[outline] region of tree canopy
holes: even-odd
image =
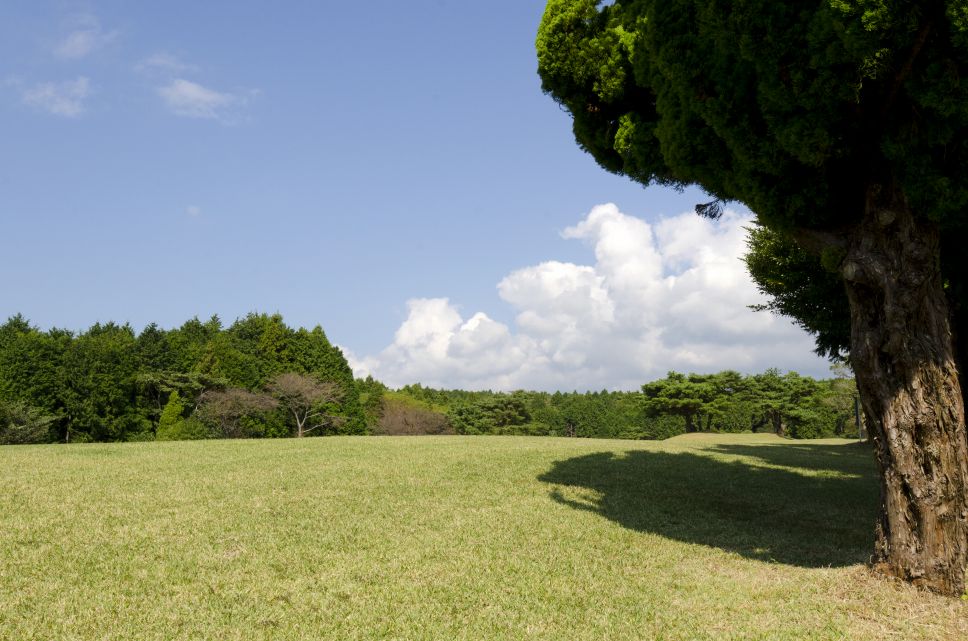
[[[542,87],[572,114],[576,141],[605,168],[645,184],[700,185],[714,200],[696,206],[699,214],[716,217],[727,200],[745,203],[768,231],[753,235],[749,265],[761,289],[774,297],[769,308],[791,315],[818,336],[818,351],[836,356],[844,352],[846,319],[850,329],[849,351],[881,469],[883,503],[875,554],[879,569],[942,593],[961,594],[968,562],[968,442],[965,425],[968,263],[961,248],[968,234],[968,82],[968,5],[962,0],[814,0],[806,2],[691,0],[549,0],[536,40]]]
[[[578,142],[606,169],[627,175],[644,184],[699,185],[720,201],[741,200],[764,222],[777,228],[839,226],[857,220],[863,210],[864,188],[873,177],[898,182],[915,210],[948,228],[965,231],[968,176],[962,169],[968,161],[968,87],[962,80],[968,64],[968,10],[963,2],[910,2],[883,0],[724,3],[711,0],[625,1],[606,6],[595,0],[550,0],[538,34],[537,49],[543,88],[570,110]]]
[[[289,328],[280,315],[252,313],[225,328],[216,316],[204,322],[194,318],[169,331],[151,323],[138,334],[129,325],[97,324],[79,333],[58,329],[41,331],[18,314],[0,326],[0,406],[8,406],[6,425],[43,425],[49,432],[42,440],[69,441],[114,441],[203,436],[204,431],[195,419],[208,417],[212,434],[239,436],[281,436],[299,432],[299,425],[289,425],[282,410],[248,426],[243,420],[248,414],[272,410],[273,404],[265,402],[264,387],[284,374],[311,377],[332,392],[325,411],[340,433],[363,433],[367,427],[352,372],[341,351],[331,344],[320,326],[310,330]]]

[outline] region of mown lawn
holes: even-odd
[[[520,437],[380,437],[9,447],[0,448],[0,639],[554,639],[968,639],[968,602],[936,597],[869,576],[863,564],[870,550],[878,490],[868,449],[842,441],[791,442],[765,436],[704,434],[657,443]]]

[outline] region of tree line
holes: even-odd
[[[358,381],[361,399],[374,434],[476,434],[539,435],[598,438],[661,439],[689,432],[770,432],[794,438],[859,436],[855,410],[856,388],[847,368],[835,365],[835,379],[818,380],[791,372],[784,374],[775,369],[747,377],[733,370],[712,374],[684,374],[670,371],[665,378],[645,384],[640,391],[556,392],[517,391],[511,392],[475,391],[435,389],[416,384],[393,391],[371,378]]]
[[[659,439],[695,431],[771,431],[784,436],[808,438],[855,434],[853,416],[856,391],[846,369],[828,381],[773,370],[747,377],[731,370],[714,374],[683,374],[674,372],[635,391],[563,392],[514,391],[504,392],[435,389],[416,384],[393,390],[371,377],[356,380],[342,352],[330,343],[321,327],[310,330],[289,328],[281,316],[252,313],[225,327],[216,316],[204,322],[194,318],[169,331],[152,324],[137,334],[129,325],[97,324],[78,334],[57,328],[42,332],[18,314],[0,326],[0,443],[145,441],[220,438],[296,437],[330,434],[469,434],[539,435],[596,438]]]
[[[363,434],[367,428],[352,371],[341,351],[331,344],[320,326],[310,330],[289,328],[281,316],[251,313],[225,328],[217,316],[203,322],[194,317],[176,329],[165,330],[152,323],[138,334],[128,325],[98,323],[78,334],[64,329],[39,330],[18,314],[0,326],[0,442],[101,442],[226,437],[278,437],[320,433]]]

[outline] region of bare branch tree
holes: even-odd
[[[455,434],[454,430],[446,415],[409,403],[395,399],[383,398],[382,406],[379,420],[373,429],[373,434],[388,435]]]
[[[278,401],[265,394],[250,392],[244,389],[231,387],[223,390],[210,390],[205,392],[200,396],[198,410],[203,417],[217,424],[221,436],[227,438],[243,438],[244,434],[239,422],[243,417],[270,411],[278,406]]]
[[[342,396],[340,388],[336,383],[320,381],[312,376],[293,372],[278,374],[267,384],[267,389],[294,417],[297,429],[297,437],[302,437],[314,430],[337,423],[341,418],[327,412],[325,406],[340,400]]]

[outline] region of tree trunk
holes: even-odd
[[[771,419],[774,433],[780,437],[786,437],[786,432],[781,410],[771,410]]]
[[[874,564],[879,571],[942,594],[958,596],[964,591],[968,546],[968,437],[966,433],[964,405],[950,323],[949,308],[942,285],[939,258],[939,232],[932,223],[916,219],[900,194],[871,191],[863,220],[850,235],[842,265],[851,312],[851,358],[881,473],[881,516],[877,525]]]
[[[836,436],[843,436],[846,430],[845,427],[847,418],[839,414],[836,420],[835,433]]]
[[[693,414],[689,413],[684,414],[685,422],[685,433],[692,433],[697,432],[693,424]]]

